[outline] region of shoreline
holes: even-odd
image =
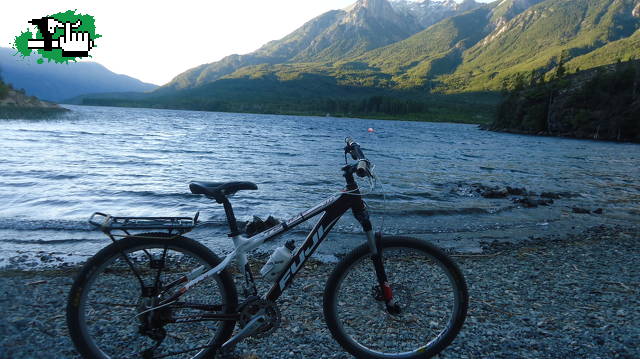
[[[38,107],[12,107],[0,106],[0,120],[30,120],[45,119],[56,118],[70,112],[71,110],[62,107],[58,108]]]
[[[487,243],[482,254],[451,254],[464,272],[469,287],[470,299],[469,314],[461,333],[439,358],[508,358],[613,357],[630,358],[640,356],[636,341],[640,333],[637,323],[640,317],[640,268],[635,265],[640,244],[640,225],[624,227],[593,227],[578,235],[552,236],[515,243]],[[0,270],[2,321],[0,328],[0,357],[27,358],[35,356],[46,358],[78,358],[67,334],[65,320],[66,296],[78,267],[68,267],[45,271]],[[282,326],[272,336],[247,340],[238,344],[230,358],[280,358],[284,356],[298,358],[348,358],[346,354],[330,336],[322,317],[322,294],[325,282],[334,265],[313,261],[302,270],[292,286],[278,302],[283,314]],[[279,347],[279,342],[287,342],[287,347]]]
[[[329,113],[329,117],[326,113],[321,112],[289,111],[280,112],[276,111],[270,112],[259,112],[223,111],[219,111],[200,109],[144,106],[142,107],[134,105],[130,106],[104,105],[91,103],[87,104],[65,103],[61,101],[60,105],[91,107],[124,108],[137,109],[162,110],[179,111],[214,113],[239,114],[262,115],[329,118],[344,119],[357,119],[379,121],[417,122],[436,123],[445,123],[487,126],[491,124],[486,117],[482,117],[478,118],[471,115],[465,116],[442,112],[428,114],[429,118],[424,117],[427,113],[413,113],[405,115],[375,114],[341,113]]]
[[[575,136],[567,133],[562,133],[554,134],[547,132],[540,132],[530,131],[508,128],[494,128],[491,126],[481,124],[477,125],[480,130],[500,133],[540,137],[543,137],[578,140],[583,141],[606,142],[624,144],[628,143],[635,144],[640,144],[640,140],[619,140],[603,138],[599,138]]]

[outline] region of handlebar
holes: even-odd
[[[355,173],[360,177],[365,177],[371,175],[370,168],[370,162],[366,158],[358,143],[348,136],[345,140],[346,144],[345,149],[344,147],[345,155],[349,153],[353,159],[359,161],[355,167]]]

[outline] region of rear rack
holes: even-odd
[[[146,230],[157,230],[166,231],[169,233],[183,234],[189,232],[196,226],[199,214],[199,211],[193,218],[189,217],[119,217],[111,216],[107,214],[99,212],[95,212],[88,220],[90,224],[98,228],[103,232],[110,235],[112,231],[121,231],[129,235],[129,231]]]

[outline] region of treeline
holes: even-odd
[[[7,97],[11,91],[15,91],[15,92],[25,96],[28,96],[25,89],[14,89],[13,85],[9,83],[5,83],[0,76],[0,100],[1,100]]]
[[[505,98],[499,108],[497,117],[491,127],[493,130],[608,140],[640,142],[640,60],[632,60],[585,71],[579,71],[567,76],[562,60],[550,80],[546,80],[544,75],[533,72],[527,76],[520,74],[503,86]]]
[[[74,104],[195,110],[225,112],[304,115],[330,115],[336,117],[365,117],[388,119],[474,123],[487,125],[495,117],[495,109],[499,96],[495,93],[470,93],[449,95],[429,93],[424,89],[412,89],[396,90],[388,88],[377,88],[340,85],[335,79],[327,76],[308,74],[299,78],[287,80],[266,76],[262,78],[243,78],[223,79],[196,88],[177,91],[161,89],[152,93],[135,97],[130,94],[105,94],[101,96],[86,95],[73,100]]]
[[[387,96],[370,96],[362,99],[342,99],[326,98],[285,101],[278,102],[256,101],[247,102],[218,100],[213,98],[196,98],[173,100],[133,100],[102,98],[85,98],[82,103],[86,105],[143,107],[174,108],[210,111],[233,112],[272,113],[278,114],[289,113],[328,114],[345,115],[403,115],[424,113],[428,111],[428,105],[424,102]]]
[[[11,89],[10,85],[4,83],[0,77],[0,100],[4,99],[8,94],[10,89]]]
[[[427,112],[428,108],[426,103],[405,99],[401,99],[385,96],[372,96],[367,98],[356,100],[327,99],[313,106],[313,110],[330,113],[355,114],[376,114],[399,115],[414,114]]]

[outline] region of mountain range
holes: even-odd
[[[515,80],[523,75],[549,77],[561,62],[571,71],[591,68],[638,56],[640,52],[640,0],[500,0],[487,4],[467,0],[461,3],[450,0],[394,0],[359,0],[347,8],[329,11],[311,20],[284,38],[270,42],[250,54],[228,56],[219,61],[201,65],[176,76],[172,81],[147,95],[143,100],[129,101],[121,97],[117,102],[121,105],[151,106],[239,111],[294,111],[329,112],[334,102],[351,101],[352,105],[344,107],[349,111],[365,106],[357,101],[368,101],[377,96],[426,102],[435,94],[470,94],[482,92],[497,92],[512,85]]]
[[[80,95],[111,92],[142,92],[154,90],[158,85],[146,83],[128,76],[114,73],[98,63],[92,62],[81,62],[65,64],[48,63],[38,64],[33,56],[27,57],[15,56],[16,51],[8,48],[0,48],[0,77],[17,89],[24,89],[27,94],[49,101],[59,102]]]
[[[215,81],[248,66],[286,64],[315,64],[319,66],[331,64],[342,59],[360,56],[371,50],[400,41],[446,18],[480,6],[473,0],[467,0],[461,5],[452,0],[437,1],[429,0],[418,2],[403,0],[391,3],[385,0],[360,0],[345,9],[329,11],[307,22],[303,26],[281,39],[269,42],[254,52],[244,55],[230,55],[217,62],[202,65],[180,74],[162,88],[177,90],[196,87]]]

